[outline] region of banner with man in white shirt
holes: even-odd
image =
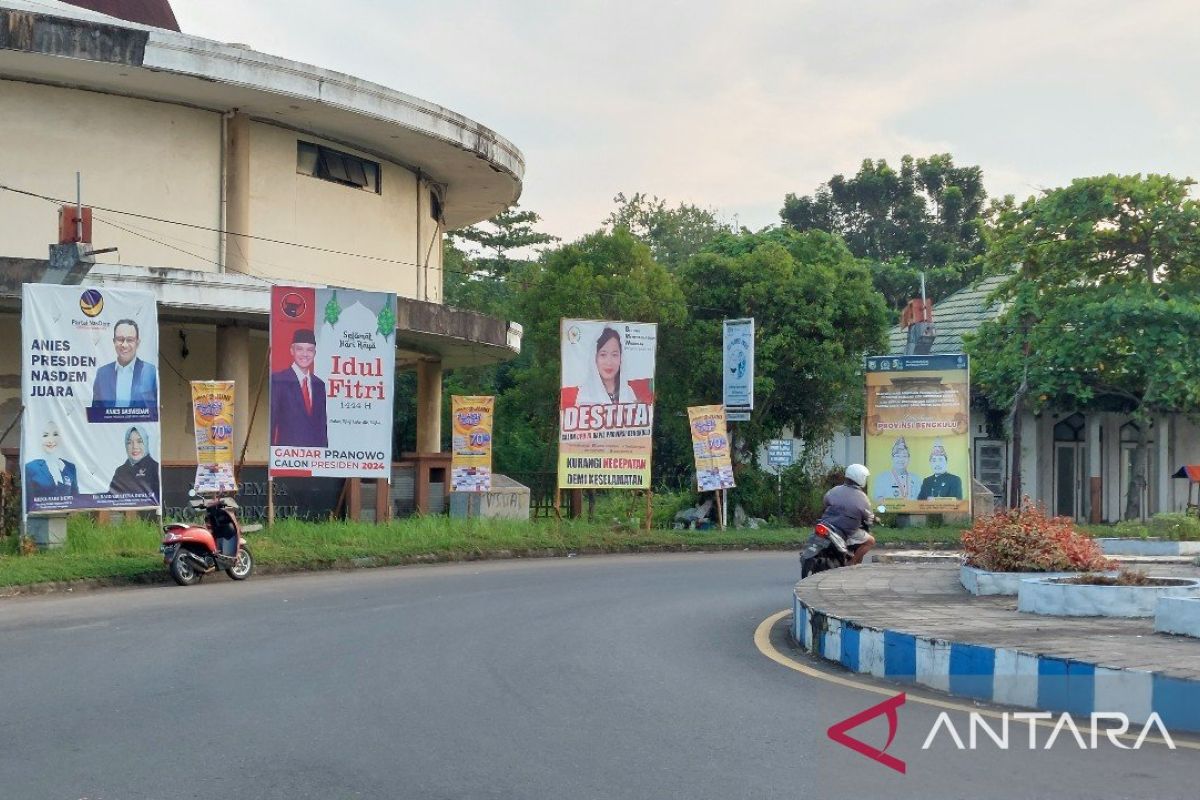
[[[386,478],[390,477],[395,353],[396,295],[344,289],[274,286],[271,298],[271,363],[269,437],[270,449],[269,472],[270,476]]]

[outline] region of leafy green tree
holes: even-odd
[[[514,259],[513,254],[518,251],[536,254],[539,248],[557,241],[556,236],[537,230],[542,218],[536,212],[529,210],[520,210],[519,205],[515,205],[483,223],[450,233],[448,237],[452,240],[473,243],[483,250],[484,255],[475,261],[475,269],[486,269],[494,275],[506,276],[514,266],[514,260],[520,261],[525,259]]]
[[[1149,422],[1156,413],[1200,413],[1200,355],[1194,345],[1200,335],[1200,204],[1187,195],[1192,182],[1167,176],[1106,176],[1078,180],[1002,212],[986,259],[991,270],[1013,274],[997,293],[1006,310],[968,339],[975,381],[995,404],[1010,407],[1014,454],[1011,503],[1020,502],[1020,415],[1022,411],[1094,409],[1121,410],[1133,416],[1141,434],[1124,516],[1145,516],[1140,499],[1146,484]]]
[[[898,171],[883,160],[864,160],[856,176],[835,175],[809,196],[787,195],[780,215],[784,223],[799,231],[821,230],[842,236],[853,255],[870,261],[875,285],[895,311],[919,294],[921,271],[926,272],[928,295],[935,301],[966,285],[977,276],[977,260],[984,248],[982,232],[986,197],[980,167],[955,167],[951,154],[938,154],[925,158],[903,157]]]
[[[655,260],[673,271],[690,257],[697,254],[720,234],[728,231],[728,227],[718,219],[714,211],[683,203],[670,209],[664,199],[638,192],[630,196],[620,193],[613,199],[617,207],[604,222],[605,230],[625,229],[649,246]]]
[[[686,334],[665,366],[679,373],[673,382],[688,389],[687,404],[719,402],[721,389],[721,320],[752,315],[756,321],[755,409],[750,422],[738,424],[738,437],[751,454],[763,442],[789,427],[814,455],[831,436],[859,417],[862,407],[862,355],[884,347],[888,316],[882,297],[872,288],[870,273],[838,237],[820,231],[798,232],[785,228],[723,236],[681,269],[680,277],[692,314]]]

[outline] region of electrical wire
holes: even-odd
[[[423,269],[420,263],[397,259],[339,250],[308,244],[242,233],[135,212],[93,205],[92,210],[223,235],[341,256]],[[517,286],[525,292],[531,288],[531,283],[485,272],[449,268],[443,264],[439,270],[444,274],[456,274],[475,280],[493,280],[509,285]],[[93,215],[95,219],[125,232],[214,265],[222,269],[230,269],[227,265],[143,234],[104,218]],[[56,206],[75,205],[74,201],[50,196],[0,183],[0,190],[45,201]],[[691,311],[715,312],[721,314],[728,313],[728,309],[685,303],[684,307]],[[316,279],[321,283],[326,283],[328,276],[305,272],[288,265],[286,271]],[[615,292],[592,292],[593,296],[621,299],[625,295]],[[241,274],[254,274],[234,269]]]

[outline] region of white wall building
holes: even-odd
[[[225,378],[249,388],[238,407],[237,436],[245,437],[250,414],[265,415],[266,397],[255,412],[248,401],[265,373],[268,297],[272,283],[325,285],[396,292],[400,297],[397,331],[397,366],[418,371],[418,451],[439,451],[442,368],[506,360],[520,352],[520,326],[442,305],[441,241],[445,231],[484,220],[518,201],[525,164],[517,147],[482,125],[428,101],[345,74],[178,32],[167,0],[0,0],[0,156],[0,341],[19,342],[20,286],[45,274],[49,244],[57,241],[59,200],[75,200],[76,171],[82,174],[83,204],[94,209],[92,247],[118,249],[98,257],[86,281],[103,286],[146,288],[159,294],[163,464],[193,460],[187,380]],[[19,350],[0,346],[0,431],[20,409]],[[266,423],[262,416],[250,439],[249,461],[266,458]],[[0,445],[13,458],[20,439],[15,428]],[[106,9],[111,16],[76,6]]]

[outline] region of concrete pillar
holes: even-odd
[[[422,360],[417,363],[417,423],[416,448],[418,453],[434,453],[441,452],[442,367],[440,360]]]
[[[1156,419],[1155,430],[1155,452],[1157,460],[1156,478],[1157,492],[1155,511],[1161,513],[1172,511],[1171,494],[1172,475],[1173,471],[1170,462],[1170,442],[1171,426],[1169,416],[1163,415]]]
[[[1095,412],[1087,415],[1086,427],[1087,457],[1087,488],[1089,500],[1088,511],[1088,519],[1090,523],[1095,524],[1101,522],[1103,515],[1103,504],[1101,434],[1101,416]]]
[[[222,325],[217,327],[216,342],[216,378],[235,381],[234,452],[235,463],[240,458],[247,435],[249,418],[255,398],[250,376],[250,333],[248,328],[234,325]],[[265,431],[265,420],[261,420],[262,426]]]
[[[1021,461],[1021,473],[1020,478],[1022,495],[1036,502],[1041,499],[1040,477],[1039,466],[1041,419],[1028,412],[1022,412]]]
[[[26,536],[30,538],[40,550],[64,548],[67,541],[67,516],[63,515],[55,516],[30,516],[26,518]]]
[[[250,271],[251,240],[234,234],[251,234],[250,219],[250,119],[245,113],[235,112],[227,118],[226,160],[224,177],[226,198],[225,241],[223,264],[226,271],[246,273]]]

